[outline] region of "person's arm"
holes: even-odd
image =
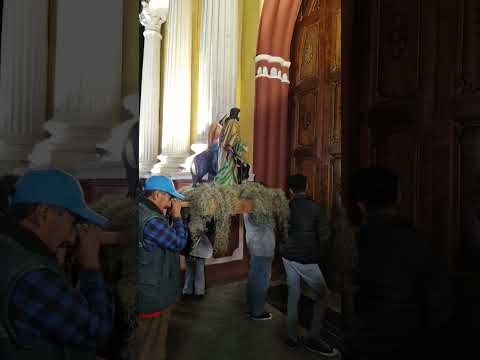
[[[145,226],[143,231],[144,235],[144,245],[148,248],[160,247],[173,252],[179,252],[187,245],[187,230],[181,218],[174,218],[172,227],[170,228],[166,222],[159,218],[152,218]]]
[[[93,348],[108,339],[112,331],[114,313],[113,296],[104,283],[103,277],[99,271],[91,270],[84,270],[79,273],[79,291],[71,289],[61,276],[49,270],[42,269],[28,273],[20,280],[14,290],[10,305],[10,310],[13,324],[19,334],[23,332],[32,333],[38,333],[55,343]]]
[[[101,232],[97,226],[85,224],[78,224],[76,228],[78,236],[77,258],[81,270],[79,274],[79,291],[75,291],[70,288],[63,277],[47,269],[40,269],[26,274],[17,284],[10,300],[10,306],[13,323],[19,333],[23,330],[29,333],[39,333],[55,342],[63,344],[93,347],[105,341],[111,335],[114,315],[114,305],[113,296],[108,289],[100,272],[99,253],[101,241]]]

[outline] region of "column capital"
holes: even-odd
[[[145,27],[146,31],[153,31],[159,33],[161,29],[161,25],[166,21],[168,13],[169,0],[146,0],[141,2],[142,6],[142,11],[139,16],[139,20],[141,24]]]

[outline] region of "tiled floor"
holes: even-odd
[[[245,284],[240,283],[208,289],[208,293],[203,300],[185,300],[176,305],[170,324],[168,343],[169,359],[176,360],[238,360],[271,360],[322,359],[320,355],[312,354],[302,347],[292,352],[284,345],[286,328],[284,315],[274,308],[267,305],[267,310],[272,312],[274,318],[269,321],[254,322],[245,317]]]

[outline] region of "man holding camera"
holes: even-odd
[[[0,232],[0,320],[0,358],[5,360],[40,359],[95,359],[96,347],[110,336],[113,319],[113,301],[101,275],[98,255],[102,236],[98,227],[107,220],[87,207],[80,185],[72,176],[59,170],[29,171],[18,181],[10,210],[11,220]],[[78,289],[72,289],[64,277],[55,255],[63,248],[76,245],[77,256],[80,267]]]
[[[177,200],[183,200],[184,196],[176,191],[171,179],[164,176],[153,176],[146,180],[143,195],[139,198],[138,211],[137,265],[137,299],[138,327],[136,332],[137,360],[166,359],[166,344],[169,320],[172,306],[177,302],[181,294],[180,253],[187,245],[187,228],[181,219],[181,203]]]

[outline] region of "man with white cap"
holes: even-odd
[[[113,319],[113,301],[101,275],[98,255],[101,241],[101,234],[97,226],[105,223],[106,219],[87,207],[80,184],[71,175],[59,170],[38,170],[28,172],[17,182],[11,210],[12,221],[0,230],[0,335],[0,358],[4,360],[41,359],[95,359],[96,347],[110,336]],[[63,276],[55,255],[60,248],[74,245],[76,238],[79,264],[79,285],[77,290],[72,290]]]
[[[166,342],[168,330],[168,324],[172,305],[177,302],[181,294],[180,253],[187,244],[187,229],[181,218],[181,203],[177,200],[183,200],[184,196],[177,192],[171,179],[164,176],[152,176],[145,182],[143,195],[139,199],[138,209],[137,260],[137,301],[138,323],[136,334],[137,360],[166,359]],[[169,209],[171,220],[166,216]]]

